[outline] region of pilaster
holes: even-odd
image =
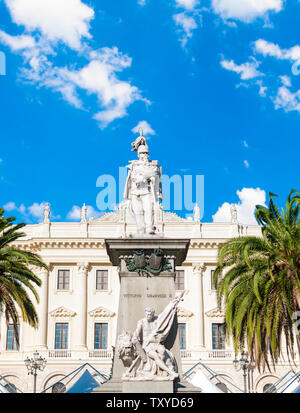
[[[196,279],[196,293],[198,300],[195,304],[195,322],[196,320],[195,337],[196,347],[202,348],[205,346],[204,327],[204,308],[203,285],[203,275],[206,269],[205,263],[196,263],[193,267],[193,273]]]
[[[80,350],[85,351],[87,350],[87,277],[88,273],[89,265],[88,263],[77,263],[77,289],[80,294],[79,303],[79,308],[75,323],[74,346],[76,350]]]

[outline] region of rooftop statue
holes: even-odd
[[[50,223],[50,207],[49,203],[46,203],[46,204],[44,208],[44,217],[43,222],[46,223]]]
[[[87,208],[85,203],[84,203],[81,209],[81,221],[82,223],[86,223],[87,221]]]
[[[140,135],[132,144],[132,151],[138,152],[138,160],[132,160],[127,167],[129,170],[125,187],[124,198],[130,201],[131,209],[135,218],[138,235],[151,235],[155,234],[154,217],[154,212],[160,199],[162,201],[161,178],[162,171],[157,161],[149,161],[149,149],[146,138],[144,137],[142,128],[140,128]]]
[[[198,204],[196,203],[194,207],[193,212],[194,222],[195,222],[199,223],[200,221],[200,209]]]
[[[237,210],[236,204],[232,204],[230,208],[231,214],[231,222],[232,224],[236,224],[238,223]]]

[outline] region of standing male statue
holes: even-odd
[[[158,165],[158,161],[149,161],[149,150],[146,139],[143,135],[143,131],[140,127],[140,135],[132,145],[132,151],[136,151],[139,159],[137,160],[130,161],[130,165],[127,166],[129,170],[125,187],[124,198],[130,200],[131,209],[135,218],[137,229],[137,233],[140,235],[148,235],[155,234],[154,217],[154,213],[155,205],[162,199],[161,180],[161,169]]]

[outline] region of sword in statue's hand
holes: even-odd
[[[177,305],[181,302],[179,301],[183,301],[184,300],[183,295],[184,297],[185,293],[187,293],[187,290],[184,290],[180,295],[173,300],[174,304]]]

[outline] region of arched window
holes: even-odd
[[[276,388],[272,383],[268,383],[264,385],[263,389],[263,393],[276,393]]]
[[[217,383],[216,385],[222,392],[227,393],[228,393],[228,389],[226,385],[223,383]]]

